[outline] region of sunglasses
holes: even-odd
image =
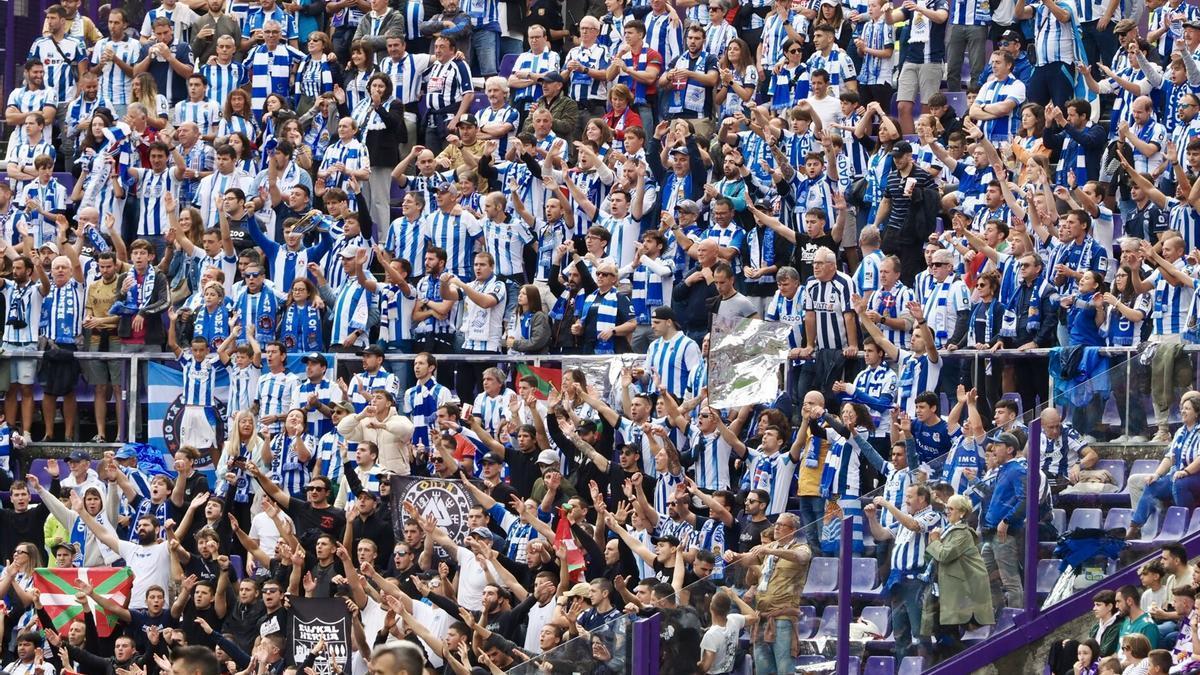
[[[320,492],[321,491],[326,491],[326,488],[322,486],[318,486],[312,485],[314,486],[308,486],[304,489],[309,492],[316,491]]]
[[[800,49],[793,48],[787,50],[787,53],[792,54],[797,54],[802,53]]]
[[[597,272],[597,276],[611,277],[615,277],[616,275],[615,273],[611,272]]]
[[[243,275],[244,277],[249,278],[257,278],[262,276],[262,272],[248,272]]]

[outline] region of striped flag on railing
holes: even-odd
[[[34,586],[39,592],[40,601],[52,620],[54,629],[65,637],[71,623],[85,608],[77,602],[75,595],[79,590],[78,585],[83,580],[93,587],[96,593],[111,599],[124,606],[127,602],[132,589],[133,573],[129,568],[94,567],[90,568],[37,568],[34,572]],[[90,602],[99,637],[110,637],[119,619],[98,605]]]

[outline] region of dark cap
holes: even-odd
[[[65,549],[73,554],[76,552],[75,546],[67,541],[61,541],[52,546],[52,552],[57,553],[57,551],[61,549]]]
[[[481,464],[489,463],[502,464],[503,460],[496,454],[492,452],[487,452],[480,460]]]
[[[1005,432],[990,434],[986,439],[989,444],[1000,444],[1007,445],[1015,451],[1021,451],[1021,446],[1020,442],[1015,435]]]
[[[902,156],[907,154],[911,154],[913,151],[912,145],[907,141],[902,140],[895,143],[891,151],[891,155],[894,157]]]
[[[1113,35],[1122,35],[1138,28],[1137,22],[1130,19],[1123,19],[1118,21],[1117,21],[1113,27]],[[1194,27],[1200,27],[1200,22],[1194,20],[1184,23],[1185,28],[1189,22]]]
[[[681,544],[679,538],[673,535],[667,535],[665,536],[655,536],[651,538],[652,543],[656,544],[661,542],[665,542],[677,547]]]
[[[378,500],[379,496],[377,492],[368,488],[364,487],[357,491],[356,495],[360,498],[365,497],[369,497],[373,499]]]
[[[563,84],[564,80],[559,72],[555,71],[551,71],[543,75],[541,79],[543,83],[556,83]]]
[[[478,121],[474,114],[469,113],[459,118],[459,125],[467,125],[471,126],[478,127]]]
[[[75,449],[67,456],[67,461],[91,461],[93,456],[86,450],[80,449]]]
[[[380,356],[384,356],[384,352],[380,346],[376,345],[369,345],[369,346],[359,351],[358,354],[360,356],[371,355]]]
[[[1020,44],[1024,44],[1023,36],[1017,31],[1013,30],[1006,30],[1000,35],[999,41],[1007,41],[1016,42]]]
[[[672,308],[667,306],[659,306],[654,309],[652,317],[659,320],[670,320],[678,326],[678,320]]]
[[[317,352],[312,352],[302,357],[301,360],[304,363],[318,363],[324,366],[328,366],[328,362],[325,356]]]
[[[470,530],[467,534],[471,536],[491,542],[493,539],[493,533],[485,527],[478,527]]]
[[[687,199],[677,202],[676,206],[677,210],[684,213],[688,213],[696,215],[700,214],[702,209],[699,203],[694,200]]]

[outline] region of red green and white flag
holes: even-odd
[[[547,399],[552,389],[561,388],[562,370],[558,368],[539,367],[522,363],[517,365],[514,375],[514,379],[517,383],[522,377],[533,376],[537,381],[537,390],[535,394],[536,398],[543,400]]]
[[[40,593],[40,601],[52,620],[54,629],[65,637],[70,624],[85,608],[75,600],[81,582],[85,581],[93,587],[96,593],[113,600],[120,605],[126,605],[131,595],[134,573],[128,568],[95,567],[91,568],[36,568],[34,574],[34,586]],[[109,637],[118,622],[117,618],[95,603],[90,602],[99,637]]]

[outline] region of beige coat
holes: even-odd
[[[389,409],[389,415],[381,422],[363,413],[348,415],[338,424],[338,431],[350,442],[368,441],[374,443],[379,449],[378,461],[379,465],[400,475],[411,475],[412,452],[410,442],[415,427],[409,419],[399,414],[393,409]],[[371,426],[375,423],[383,427]]]

